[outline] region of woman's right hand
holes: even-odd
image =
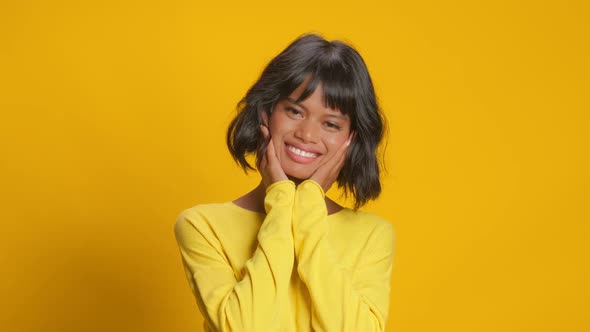
[[[258,171],[260,172],[264,186],[267,187],[273,183],[278,182],[284,180],[288,180],[287,176],[281,167],[280,160],[276,153],[273,142],[270,135],[269,129],[264,125],[260,125],[260,129],[263,135],[264,139],[268,142],[266,150],[260,159],[258,167]]]

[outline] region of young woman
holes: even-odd
[[[236,162],[245,169],[254,169],[245,157],[254,153],[261,182],[254,190],[231,202],[199,205],[183,211],[177,219],[175,231],[188,280],[205,320],[205,331],[384,331],[388,314],[391,273],[394,249],[394,234],[391,224],[374,215],[357,209],[380,194],[379,165],[376,150],[383,136],[384,124],[366,66],[358,52],[348,45],[338,41],[328,41],[317,35],[303,35],[271,61],[238,106],[238,114],[228,128],[227,145]],[[354,209],[344,208],[324,195],[334,182],[355,199]]]

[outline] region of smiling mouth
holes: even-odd
[[[287,145],[287,149],[293,153],[299,156],[306,158],[314,158],[319,156],[319,154],[306,151],[299,149],[293,146]]]

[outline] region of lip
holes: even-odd
[[[284,142],[285,145],[294,147],[300,150],[316,154],[321,155],[322,153],[316,150],[314,150],[296,143],[294,143]]]
[[[321,153],[303,148],[299,147],[300,146],[285,143],[284,148],[285,151],[288,157],[295,162],[303,164],[307,164],[313,162],[318,159],[321,155]],[[298,149],[309,152],[317,154],[317,156],[315,157],[306,157],[295,154],[295,153],[288,149],[289,146],[292,146]]]

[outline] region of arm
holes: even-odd
[[[340,266],[328,242],[328,230],[327,213],[322,186],[314,181],[308,180],[299,185],[296,192],[293,214],[293,235],[299,275],[309,289],[312,303],[312,325],[315,331],[384,331],[388,314],[389,302],[390,279],[393,257],[393,231],[391,225],[386,223],[368,239],[369,244],[354,272]]]
[[[294,198],[295,186],[293,182],[287,180],[274,183],[268,187],[265,199],[265,207],[267,214],[257,236],[258,245],[253,255],[245,264],[245,273],[239,281],[224,255],[216,237],[199,215],[191,215],[181,214],[176,223],[175,231],[188,280],[202,312],[209,325],[217,331],[278,331],[281,311],[287,304],[288,287],[294,262],[293,243],[291,228],[292,206]]]

